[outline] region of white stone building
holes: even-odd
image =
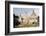
[[[33,24],[33,22],[38,22],[38,16],[35,14],[34,9],[32,13],[30,16],[26,15],[22,16],[20,15],[21,20],[21,24]]]

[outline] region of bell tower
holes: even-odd
[[[35,11],[34,13],[34,9],[31,15],[32,16],[36,16]]]

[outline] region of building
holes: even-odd
[[[35,24],[39,23],[38,20],[39,20],[38,17],[40,17],[36,15],[34,11],[34,9],[32,13],[29,17],[28,15],[22,16],[20,14],[21,22],[22,25],[29,24]]]

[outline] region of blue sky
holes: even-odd
[[[24,14],[26,15],[27,12],[27,15],[31,15],[31,14],[33,11],[34,9],[36,14],[40,12],[37,11],[40,9],[36,8],[13,8],[13,13],[16,15],[21,15],[19,14],[23,15],[21,14],[25,15]]]

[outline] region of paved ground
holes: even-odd
[[[38,24],[21,24],[17,26],[18,28],[23,27],[36,27],[40,25]]]

